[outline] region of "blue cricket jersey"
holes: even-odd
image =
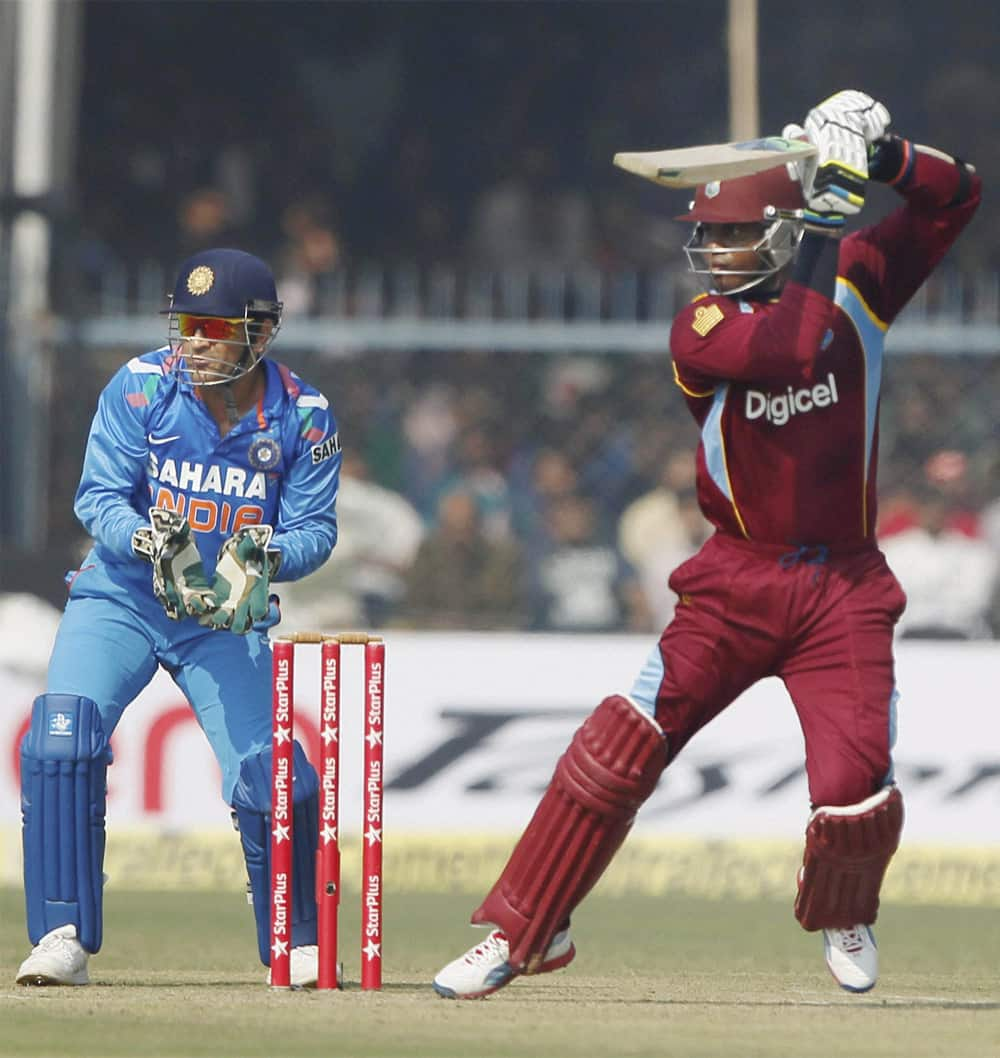
[[[160,611],[153,594],[150,565],[131,551],[132,533],[147,522],[150,506],[168,507],[183,514],[191,526],[207,575],[212,576],[221,544],[237,530],[248,524],[270,524],[275,528],[271,546],[281,551],[282,561],[276,580],[298,580],[326,561],[337,539],[336,505],[341,457],[336,422],[325,397],[283,365],[265,358],[256,369],[266,372],[265,396],[223,437],[203,401],[172,372],[173,353],[166,347],[129,360],[114,376],[102,392],[89,435],[74,511],[95,542],[81,569],[87,570],[85,595],[123,598],[125,592],[138,610],[147,597],[151,610]]]

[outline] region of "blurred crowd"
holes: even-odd
[[[610,164],[613,153],[729,139],[723,0],[677,0],[669,4],[600,0],[584,3],[258,3],[241,5],[201,4],[196,8],[106,1],[86,4],[74,215],[76,252],[62,256],[64,288],[82,295],[110,271],[152,259],[169,275],[187,254],[210,245],[236,244],[275,263],[292,311],[330,311],[315,294],[324,277],[365,264],[607,269],[649,266],[676,254],[677,233],[669,217],[683,210],[686,198],[625,175]],[[775,132],[823,95],[850,84],[887,98],[900,132],[971,158],[985,171],[1000,170],[1000,144],[981,132],[1000,122],[1000,98],[990,43],[1000,32],[999,9],[985,8],[939,33],[937,7],[924,0],[888,0],[875,11],[861,0],[844,0],[843,20],[864,25],[849,53],[814,48],[809,12],[791,0],[774,0],[762,9],[759,42],[761,127]],[[988,200],[952,256],[966,268],[1000,267],[995,206]],[[211,79],[190,47],[195,38],[211,50]]]
[[[340,627],[355,623],[453,629],[502,628],[566,632],[657,631],[671,618],[674,600],[666,579],[704,540],[710,530],[696,507],[693,457],[699,439],[664,357],[588,357],[434,352],[422,354],[373,354],[360,361],[302,365],[326,389],[340,420],[345,457],[340,509],[342,540],[327,566],[300,584],[283,586],[284,612],[290,623]],[[1000,637],[1000,456],[993,407],[970,398],[980,391],[1000,387],[1000,363],[973,358],[948,358],[909,356],[890,363],[883,394],[879,536],[910,600],[901,635],[964,638]]]
[[[92,312],[108,277],[152,261],[166,277],[186,255],[224,243],[259,253],[274,264],[288,317],[349,312],[335,278],[365,265],[459,275],[470,269],[644,269],[677,264],[682,233],[670,218],[686,201],[611,167],[614,152],[728,140],[724,3],[694,0],[598,3],[270,3],[197,5],[197,34],[182,4],[87,3],[75,217],[57,256],[59,309]],[[658,630],[672,613],[666,577],[707,535],[694,496],[695,430],[662,356],[409,351],[328,358],[276,352],[322,387],[338,413],[345,450],[340,545],[324,570],[282,592],[288,623],[571,631]],[[996,432],[1000,371],[996,358],[932,355],[891,362],[883,393],[880,536],[911,599],[902,634],[980,637],[1000,635],[997,564],[1000,553],[1000,451]],[[986,171],[1000,171],[1000,139],[981,135],[1000,121],[993,42],[1000,31],[1000,8],[983,8],[938,34],[936,7],[923,0],[843,1],[842,20],[865,25],[850,52],[815,48],[812,15],[792,0],[774,0],[761,8],[760,69],[782,73],[760,80],[761,127],[775,130],[831,90],[852,85],[885,97],[901,132],[969,157]],[[952,256],[965,273],[989,278],[1000,263],[996,208],[988,201]],[[69,506],[75,479],[54,467],[54,536],[75,533]],[[53,423],[59,450],[81,451],[85,431],[69,420]],[[130,350],[112,350],[92,376],[105,379]],[[83,405],[80,371],[55,377]],[[226,40],[192,66],[192,52],[201,41]],[[892,194],[879,188],[869,213],[888,208]]]

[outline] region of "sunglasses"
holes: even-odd
[[[201,317],[179,312],[177,316],[179,335],[184,338],[193,338],[200,332],[203,337],[211,341],[246,341],[246,318]]]

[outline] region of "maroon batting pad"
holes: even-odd
[[[838,810],[819,808],[807,826],[805,855],[794,913],[805,930],[813,931],[828,928],[847,928],[860,924],[870,925],[876,921],[879,904],[879,893],[887,866],[898,846],[904,818],[903,802],[899,789],[894,786],[856,806]]]
[[[508,935],[511,966],[525,974],[536,971],[555,932],[601,876],[624,839],[641,804],[650,796],[666,764],[666,742],[656,723],[623,696],[606,697],[581,727],[558,763],[549,786],[496,884],[471,919],[475,923],[495,923]]]

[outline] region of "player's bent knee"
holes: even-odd
[[[813,811],[806,829],[806,844],[795,909],[796,916],[804,929],[847,928],[859,924],[869,925],[876,921],[879,904],[879,894],[886,869],[899,844],[904,818],[903,800],[900,791],[893,785],[856,804],[845,806],[822,806]]]
[[[29,936],[33,944],[58,926],[75,925],[80,943],[90,953],[98,952],[102,943],[103,867],[105,844],[106,788],[107,767],[113,758],[97,705],[88,698],[71,694],[46,693],[35,699],[29,728],[20,746],[25,895]]]
[[[272,753],[269,747],[242,761],[239,780],[234,790],[232,806],[235,812],[249,878],[261,961],[268,966],[270,962],[270,860],[271,768]],[[292,946],[316,943],[317,913],[315,894],[315,860],[318,837],[318,777],[297,740],[293,748],[293,787]]]
[[[582,807],[606,815],[619,815],[623,810],[635,812],[653,791],[665,764],[665,744],[663,734],[656,721],[624,696],[612,696],[605,699],[577,732],[556,770],[554,778],[569,797]]]
[[[552,781],[497,883],[473,917],[474,922],[492,922],[504,929],[510,942],[510,962],[515,968],[529,973],[538,966],[554,933],[601,876],[630,829],[639,806],[651,795],[666,764],[666,740],[657,723],[627,698],[617,695],[605,698],[577,732],[556,767]]]

